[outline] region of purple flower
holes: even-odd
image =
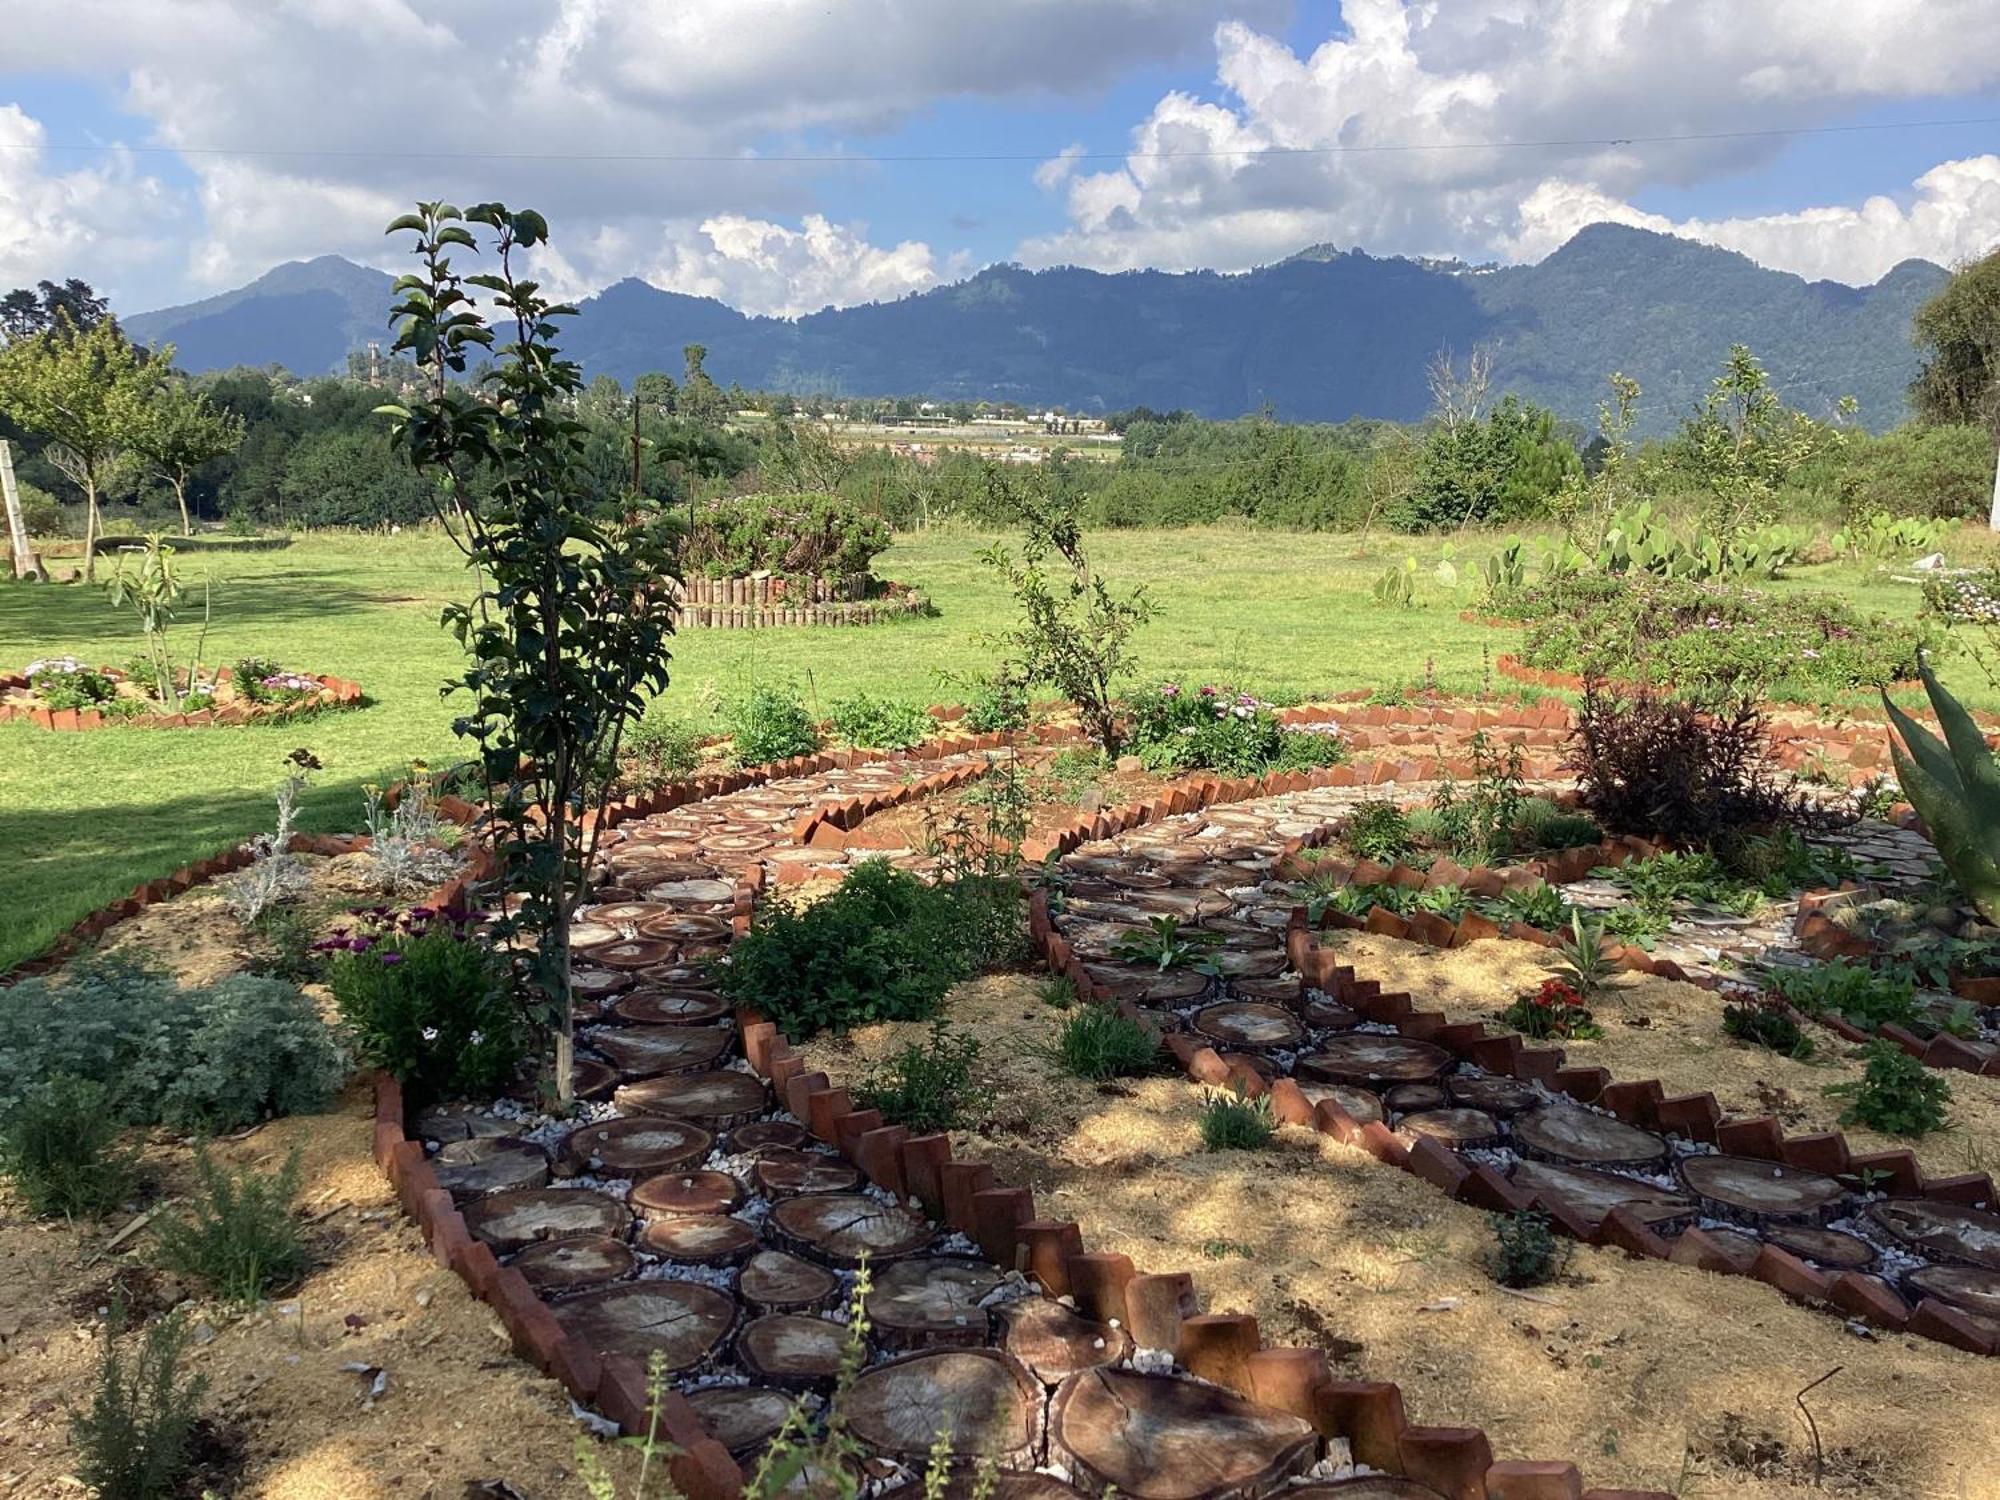
[[[379,956],[383,966],[390,966],[403,963],[403,954],[396,952],[386,952]]]

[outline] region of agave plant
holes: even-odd
[[[1890,750],[1904,795],[1922,817],[1940,857],[1962,894],[1988,922],[2000,923],[2000,768],[1973,718],[1923,662],[1919,669],[1930,702],[1944,732],[1942,740],[1890,701],[1885,690],[1882,698],[1895,732]]]

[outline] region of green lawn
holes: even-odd
[[[368,706],[300,725],[178,732],[123,730],[64,735],[7,723],[0,732],[0,970],[39,949],[64,927],[138,883],[237,842],[266,825],[285,754],[308,745],[325,765],[303,819],[308,830],[348,830],[359,823],[360,785],[415,758],[452,759],[451,708],[438,691],[457,650],[436,622],[440,605],[468,591],[458,556],[441,536],[410,532],[396,537],[318,534],[278,551],[190,554],[183,575],[213,578],[215,613],[206,659],[225,663],[249,653],[362,681]],[[1364,557],[1355,538],[1223,528],[1103,534],[1095,558],[1110,577],[1148,582],[1163,610],[1141,639],[1144,669],[1291,693],[1416,682],[1431,661],[1439,687],[1470,692],[1483,686],[1482,651],[1504,651],[1511,636],[1458,618],[1475,599],[1480,541],[1460,548],[1461,585],[1454,594],[1425,576],[1416,610],[1383,609],[1369,596],[1372,580],[1410,548],[1403,539],[1375,539]],[[1009,622],[1008,600],[976,557],[989,538],[948,531],[902,538],[877,566],[881,575],[923,585],[941,609],[937,619],[858,629],[694,631],[678,640],[671,699],[692,715],[757,678],[795,677],[822,701],[858,688],[930,702],[954,697],[939,672],[980,673],[994,660],[981,637]],[[94,589],[0,584],[0,667],[61,651],[116,665],[138,649],[134,627]],[[1916,589],[1874,579],[1867,567],[1805,568],[1789,586],[1841,586],[1868,607],[1906,615],[1917,607]],[[185,651],[194,626],[175,630]],[[1414,549],[1434,561],[1436,542]]]

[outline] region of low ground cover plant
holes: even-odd
[[[1352,810],[1342,830],[1342,842],[1356,857],[1426,869],[1443,856],[1467,865],[1494,865],[1600,842],[1603,833],[1594,818],[1565,809],[1551,799],[1527,793],[1519,743],[1497,746],[1482,732],[1475,733],[1468,746],[1474,773],[1466,780],[1444,773],[1428,804],[1406,810],[1386,799],[1362,801]]]
[[[454,851],[464,836],[459,826],[438,812],[436,789],[424,762],[413,762],[391,808],[379,784],[364,784],[364,825],[370,838],[363,857],[373,889],[385,895],[404,898],[437,888],[455,873],[461,861]]]
[[[922,705],[884,699],[863,692],[831,701],[828,711],[828,722],[834,734],[854,747],[875,749],[907,749],[926,741],[936,733],[936,723]]]
[[[879,1110],[886,1123],[903,1125],[920,1134],[964,1128],[974,1123],[984,1111],[988,1098],[974,1083],[973,1070],[981,1051],[979,1042],[969,1034],[953,1032],[943,1018],[934,1019],[926,1041],[905,1046],[869,1074],[855,1092],[858,1106]]]
[[[1050,1041],[1036,1046],[1035,1053],[1075,1077],[1099,1083],[1117,1077],[1141,1076],[1157,1070],[1162,1050],[1156,1033],[1106,1006],[1084,1005],[1069,1010]]]
[[[1291,770],[1336,763],[1346,757],[1346,745],[1335,730],[1283,727],[1272,704],[1230,687],[1206,684],[1185,688],[1175,680],[1129,695],[1122,705],[1129,721],[1127,748],[1155,772],[1179,772],[1206,768],[1231,776],[1255,776],[1271,770]]]
[[[1495,1280],[1505,1287],[1524,1288],[1550,1283],[1560,1275],[1569,1257],[1569,1244],[1554,1234],[1549,1216],[1536,1208],[1489,1216],[1496,1244],[1489,1257],[1489,1270]]]
[[[794,682],[758,684],[740,697],[724,703],[721,716],[729,734],[733,757],[739,765],[757,765],[815,753],[822,743],[819,729]]]
[[[1516,998],[1501,1015],[1502,1022],[1533,1040],[1573,1040],[1594,1039],[1602,1035],[1602,1028],[1595,1022],[1582,994],[1561,978],[1550,977],[1535,989]]]
[[[1913,984],[1907,976],[1836,958],[1807,967],[1774,969],[1767,978],[1770,991],[1809,1016],[1837,1016],[1855,1026],[1872,1031],[1885,1024],[1912,1025],[1918,1018],[1918,1007]]]
[[[1207,955],[1222,944],[1222,934],[1186,924],[1172,915],[1150,918],[1146,929],[1133,932],[1119,940],[1113,951],[1115,958],[1128,963],[1152,965],[1162,972],[1175,968],[1201,968]]]
[[[309,1112],[326,1107],[347,1069],[341,1043],[297,986],[262,976],[236,975],[206,986],[184,988],[162,975],[123,962],[77,964],[59,976],[32,976],[0,992],[0,1116],[9,1113],[49,1079],[65,1077],[98,1085],[106,1092],[105,1111],[122,1124],[163,1123],[175,1129],[211,1133],[236,1129],[273,1115]]]
[[[493,1097],[512,1081],[531,1039],[499,958],[476,932],[476,915],[462,910],[417,907],[403,914],[383,906],[358,912],[351,928],[341,929],[318,946],[328,954],[327,983],[364,1059],[396,1076],[414,1102]]]
[[[1276,1121],[1269,1095],[1249,1099],[1239,1083],[1228,1093],[1212,1092],[1204,1096],[1198,1120],[1199,1132],[1205,1148],[1210,1151],[1262,1149],[1276,1133]]]
[[[800,579],[836,579],[867,572],[874,557],[891,543],[888,525],[846,497],[822,492],[717,497],[695,503],[680,549],[681,566],[689,573],[710,577],[743,577],[758,571]]]
[[[69,1437],[76,1454],[76,1476],[99,1500],[172,1500],[182,1494],[192,1466],[191,1446],[208,1377],[182,1368],[194,1333],[185,1313],[175,1310],[150,1326],[136,1339],[121,1339],[116,1328],[107,1330],[89,1405],[70,1414]]]
[[[1944,1078],[1889,1040],[1878,1039],[1869,1043],[1863,1054],[1867,1062],[1861,1080],[1826,1087],[1827,1095],[1849,1101],[1840,1118],[1842,1124],[1861,1124],[1894,1136],[1921,1137],[1945,1125],[1953,1093]]]
[[[1729,1036],[1797,1060],[1805,1060],[1814,1053],[1815,1044],[1782,1005],[1753,1001],[1724,1005],[1723,1028]]]
[[[305,1268],[306,1252],[301,1226],[290,1210],[299,1186],[300,1158],[296,1149],[277,1173],[263,1173],[252,1168],[232,1169],[204,1149],[196,1149],[197,1186],[182,1209],[164,1213],[153,1226],[158,1261],[166,1269],[202,1280],[222,1299],[251,1304],[296,1279]]]

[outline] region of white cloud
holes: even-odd
[[[868,242],[864,225],[838,225],[819,215],[807,215],[800,230],[740,215],[719,215],[703,221],[695,232],[673,231],[640,273],[654,285],[695,295],[711,296],[749,312],[785,316],[817,311],[828,304],[891,300],[971,269],[961,258],[940,264],[927,244],[911,240],[884,248]]]
[[[1073,143],[1064,147],[1057,155],[1038,164],[1032,175],[1033,183],[1043,191],[1052,191],[1069,179],[1075,170],[1077,161],[1085,154],[1085,147],[1080,143]]]
[[[0,105],[0,287],[81,274],[102,289],[116,289],[127,274],[164,254],[164,245],[155,237],[176,214],[171,200],[157,181],[138,172],[129,156],[118,154],[85,168],[64,172],[49,171],[45,127],[14,104]]]
[[[2000,83],[2000,27],[1993,0],[1764,0],[1749,6],[1738,0],[1343,0],[1346,31],[1305,55],[1237,20],[1219,25],[1214,38],[1222,103],[1169,92],[1135,128],[1123,166],[1069,178],[1066,229],[1026,240],[1018,253],[1031,264],[1247,268],[1320,240],[1412,254],[1534,255],[1592,214],[1638,222],[1628,200],[1649,186],[1684,186],[1769,165],[1792,126],[1840,122],[1871,100],[1969,93]],[[1679,227],[1810,274],[1859,275],[1907,256],[1967,252],[1992,201],[1977,160],[1944,165],[1921,180],[1908,208],[1889,201]],[[1616,136],[1616,144],[1498,146],[1493,143],[1585,142]]]

